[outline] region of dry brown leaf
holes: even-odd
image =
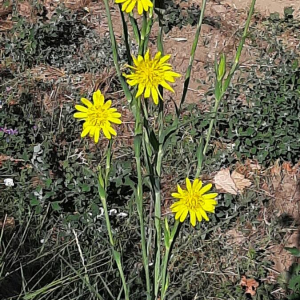
[[[238,190],[233,180],[230,175],[229,168],[221,170],[215,175],[214,180],[216,188],[217,189],[221,192],[224,191],[231,194],[236,195]]]
[[[3,227],[4,230],[9,229],[14,229],[15,227],[15,221],[14,217],[8,217],[3,220],[0,220],[0,231]]]
[[[5,161],[9,160],[13,162],[21,162],[25,160],[21,159],[15,159],[12,157],[2,154],[0,154],[0,166],[4,160]]]
[[[231,178],[232,178],[239,192],[243,192],[245,188],[251,186],[251,184],[252,184],[250,180],[245,178],[245,176],[241,174],[236,171],[233,171],[232,175],[231,173]]]
[[[242,278],[240,284],[241,286],[245,288],[245,293],[250,295],[253,296],[256,294],[256,290],[259,285],[259,283],[254,279],[247,279],[246,276],[242,276]]]
[[[283,162],[282,167],[282,169],[288,172],[288,173],[292,173],[293,171],[292,166],[290,162]]]

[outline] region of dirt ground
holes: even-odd
[[[257,0],[256,3],[256,10],[263,14],[268,14],[272,13],[277,12],[283,15],[284,9],[286,7],[292,7],[295,9],[295,13],[296,13],[295,17],[299,16],[300,12],[300,1],[296,0]],[[220,2],[224,4],[226,3],[235,7],[238,9],[243,9],[251,4],[251,0],[227,0],[225,1]]]

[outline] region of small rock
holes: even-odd
[[[224,6],[220,5],[214,5],[211,7],[211,11],[214,13],[221,14],[219,13],[224,13],[226,12],[226,8]]]

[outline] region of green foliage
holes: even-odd
[[[289,272],[290,276],[290,277],[288,280],[288,289],[290,290],[290,294],[288,297],[289,300],[295,300],[300,298],[300,264],[298,263],[294,263],[290,268]],[[294,248],[284,248],[287,250],[293,255],[296,257],[300,257],[300,249]]]
[[[40,16],[34,25],[25,18],[15,15],[13,19],[15,21],[14,26],[10,33],[1,40],[0,44],[5,50],[4,56],[15,62],[19,63],[23,70],[34,65],[43,63],[48,64],[54,67],[62,68],[72,74],[88,72],[95,72],[111,66],[113,64],[111,43],[109,39],[105,38],[99,40],[98,34],[88,27],[82,21],[83,15],[71,12],[62,6],[60,6],[46,23],[43,16]],[[124,62],[125,54],[125,46],[120,44],[119,51],[119,55]],[[87,39],[90,42],[86,43]]]
[[[155,8],[158,15],[159,20],[163,27],[164,32],[167,33],[174,27],[178,27],[180,30],[184,26],[190,25],[192,26],[196,26],[201,13],[200,6],[193,3],[187,8],[182,8],[179,3],[171,0],[164,1],[165,8]],[[205,17],[202,24],[208,24],[217,28],[220,27],[219,23],[211,17]],[[181,0],[182,3],[187,1]]]

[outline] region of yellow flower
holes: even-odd
[[[74,117],[81,119],[85,121],[83,125],[83,130],[80,137],[84,137],[88,134],[94,138],[95,143],[98,143],[101,130],[103,131],[104,135],[107,139],[111,139],[111,135],[117,135],[116,131],[111,127],[111,123],[120,124],[122,123],[120,119],[121,115],[115,108],[111,108],[112,101],[110,100],[104,102],[104,97],[99,90],[93,93],[93,105],[89,100],[85,98],[81,98],[81,102],[86,106],[79,105],[75,105],[75,107],[79,112],[74,113]]]
[[[143,12],[144,11],[148,11],[149,7],[153,7],[153,3],[149,0],[115,0],[116,3],[123,3],[122,7],[122,11],[124,11],[127,13],[133,12],[132,11],[136,5],[137,4],[138,13],[141,15]]]
[[[203,217],[206,221],[210,221],[206,213],[207,212],[214,213],[217,202],[215,199],[218,194],[216,193],[204,194],[212,188],[212,184],[208,184],[202,188],[202,181],[197,179],[191,184],[190,180],[186,177],[186,186],[187,190],[183,190],[179,185],[177,185],[178,193],[172,193],[172,197],[181,199],[170,206],[173,213],[176,213],[175,218],[177,220],[179,219],[182,223],[186,218],[189,212],[190,216],[190,221],[193,226],[197,225],[196,224],[196,217],[200,223]]]
[[[172,92],[174,92],[173,88],[165,81],[174,82],[174,77],[180,77],[181,75],[172,71],[172,65],[166,62],[170,59],[170,55],[168,55],[161,57],[161,52],[159,52],[155,55],[154,59],[151,58],[148,50],[143,58],[140,54],[137,58],[133,57],[135,67],[129,66],[133,71],[130,75],[124,74],[122,75],[127,79],[127,83],[131,86],[138,85],[138,90],[136,96],[137,98],[144,93],[144,98],[149,98],[151,93],[153,101],[157,105],[159,101],[158,95],[162,99],[159,90],[159,85],[167,89]]]

